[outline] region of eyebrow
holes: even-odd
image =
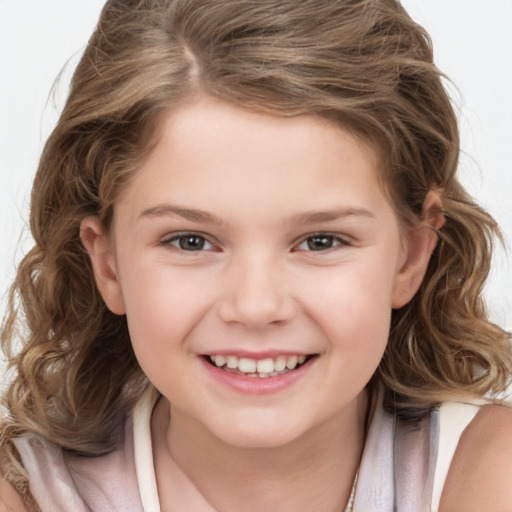
[[[139,216],[139,218],[158,216],[177,216],[189,221],[208,224],[219,225],[225,224],[222,219],[211,213],[198,209],[187,208],[170,204],[162,204],[144,210]],[[375,214],[369,210],[363,208],[348,207],[333,210],[317,211],[312,211],[298,214],[291,217],[288,222],[292,224],[310,224],[324,222],[330,222],[353,216],[358,217],[376,218]]]
[[[305,212],[294,216],[290,219],[292,223],[305,224],[310,224],[322,222],[329,222],[339,220],[343,218],[354,216],[357,217],[377,218],[375,214],[369,210],[362,208],[348,207],[333,210]]]
[[[222,225],[223,221],[218,217],[208,212],[198,209],[194,209],[177,206],[169,204],[162,204],[144,210],[139,216],[139,218],[158,216],[165,216],[169,215],[174,216],[178,216],[190,221],[194,222],[218,225]]]

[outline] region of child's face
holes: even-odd
[[[411,297],[420,282],[412,276],[411,255],[394,212],[379,184],[375,153],[340,128],[314,117],[280,118],[251,112],[206,98],[169,115],[159,144],[115,205],[112,236],[113,253],[100,234],[96,240],[97,257],[93,256],[99,287],[111,310],[127,316],[133,345],[141,366],[151,381],[171,402],[173,419],[194,423],[223,441],[240,446],[274,446],[293,441],[322,423],[339,421],[352,410],[379,362],[387,344],[392,307],[400,307]],[[216,368],[209,356],[221,356],[231,365],[253,374],[257,363],[262,374],[278,370],[278,376],[246,376],[236,369]],[[293,366],[294,356],[307,357],[305,365],[282,374],[283,361]],[[92,223],[88,231],[101,230]]]

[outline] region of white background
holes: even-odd
[[[0,0],[0,308],[3,313],[7,287],[13,276],[16,263],[31,244],[27,228],[29,192],[32,178],[43,143],[56,120],[66,94],[71,73],[94,26],[104,0]],[[404,4],[414,19],[424,25],[434,41],[436,62],[458,87],[453,94],[460,107],[460,117],[464,155],[461,164],[461,176],[470,191],[500,221],[510,247],[512,239],[512,0],[404,0]],[[486,295],[494,320],[512,331],[512,269],[507,256],[500,249],[496,256]],[[65,65],[65,69],[57,90],[50,96],[53,81]]]

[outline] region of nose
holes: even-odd
[[[296,307],[291,295],[287,290],[286,272],[278,263],[263,255],[253,255],[243,258],[238,258],[229,265],[224,276],[222,298],[218,309],[220,318],[227,323],[238,323],[250,328],[256,328],[287,323],[294,317]]]

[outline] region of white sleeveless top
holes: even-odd
[[[110,454],[99,457],[85,457],[68,454],[35,435],[26,435],[14,441],[30,479],[30,489],[42,512],[161,512],[153,463],[150,423],[153,409],[159,397],[157,390],[149,389],[141,398],[127,422],[120,448]],[[437,512],[445,479],[461,434],[479,410],[478,405],[449,402],[433,411],[430,417],[414,426],[401,422],[379,408],[375,412],[369,429],[360,467],[353,512]],[[176,465],[174,477],[187,485],[187,478]],[[195,512],[195,507],[181,508],[185,512]]]

